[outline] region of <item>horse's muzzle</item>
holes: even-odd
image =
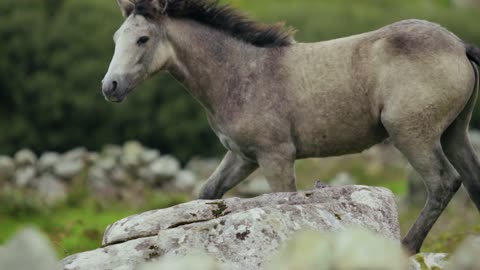
[[[119,79],[104,79],[102,82],[102,92],[106,100],[110,102],[119,103],[123,101],[126,97],[129,92],[129,91],[126,85]]]

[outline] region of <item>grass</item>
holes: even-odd
[[[95,249],[100,247],[103,234],[106,227],[116,221],[131,215],[149,210],[169,207],[187,201],[187,197],[183,195],[177,195],[158,193],[149,193],[143,206],[139,208],[134,208],[130,207],[124,203],[100,203],[90,198],[86,198],[73,204],[68,202],[65,202],[50,209],[38,209],[32,208],[28,205],[17,203],[16,208],[18,214],[7,213],[4,207],[0,213],[0,244],[5,243],[18,230],[26,226],[34,226],[46,233],[57,251],[58,257],[62,258],[80,252]],[[12,204],[9,209],[13,209]]]
[[[100,246],[103,233],[107,225],[115,221],[135,213],[133,210],[113,209],[99,209],[92,205],[86,205],[80,208],[61,208],[49,213],[35,214],[31,216],[24,216],[19,218],[13,217],[0,217],[0,242],[4,242],[7,238],[15,233],[19,228],[30,225],[37,227],[46,233],[49,237],[58,253],[59,257],[65,257],[80,251],[84,251],[98,248]]]

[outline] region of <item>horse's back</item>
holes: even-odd
[[[312,44],[299,44],[297,57],[302,65],[301,72],[294,72],[295,85],[291,94],[298,96],[300,109],[295,109],[298,145],[307,156],[345,154],[346,150],[353,152],[358,152],[384,139],[386,135],[382,122],[382,114],[386,111],[395,111],[399,118],[415,120],[414,116],[428,111],[432,118],[442,118],[435,128],[441,129],[453,121],[469,98],[474,84],[474,75],[461,40],[437,24],[418,20],[408,20],[399,22],[371,32],[345,38]],[[439,115],[447,111],[443,117]]]

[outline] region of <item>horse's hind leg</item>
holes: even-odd
[[[477,208],[480,210],[480,164],[471,144],[469,138],[468,132],[469,124],[478,94],[478,89],[475,90],[463,111],[446,131],[442,136],[442,145],[446,155],[450,161],[460,174],[464,185]]]
[[[422,176],[428,192],[426,203],[418,218],[405,237],[402,242],[405,248],[414,254],[419,252],[424,240],[438,218],[444,210],[453,196],[459,188],[461,184],[460,176],[447,158],[442,149],[440,141],[441,134],[443,130],[441,126],[446,124],[438,124],[434,129],[421,121],[416,121],[415,114],[409,116],[404,114],[404,110],[387,111],[382,114],[382,122],[390,135],[395,145],[406,157],[415,170]]]
[[[468,192],[470,197],[473,201],[478,209],[480,210],[480,165],[468,138],[468,133],[466,130],[459,127],[460,123],[454,123],[454,125],[448,129],[442,137],[442,145],[447,156],[450,161],[460,174],[463,183]]]

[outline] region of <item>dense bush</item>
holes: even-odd
[[[221,147],[208,126],[201,107],[169,75],[162,75],[142,85],[124,105],[113,105],[104,101],[100,91],[100,81],[105,73],[113,51],[112,35],[122,20],[114,0],[103,1],[93,0],[1,0],[0,8],[0,153],[9,154],[23,147],[29,147],[38,151],[51,150],[63,151],[82,144],[94,150],[107,143],[120,143],[128,139],[137,139],[149,146],[158,148],[165,152],[173,152],[184,159],[195,154],[212,155],[221,153]],[[405,18],[425,18],[442,23],[464,39],[480,45],[480,32],[478,28],[478,10],[455,9],[447,0],[414,1],[378,0],[348,1],[344,0],[300,1],[296,0],[230,0],[232,4],[246,10],[255,17],[270,22],[282,20],[298,29],[297,40],[302,41],[318,41],[363,32]],[[474,124],[480,128],[480,108],[476,113]]]

